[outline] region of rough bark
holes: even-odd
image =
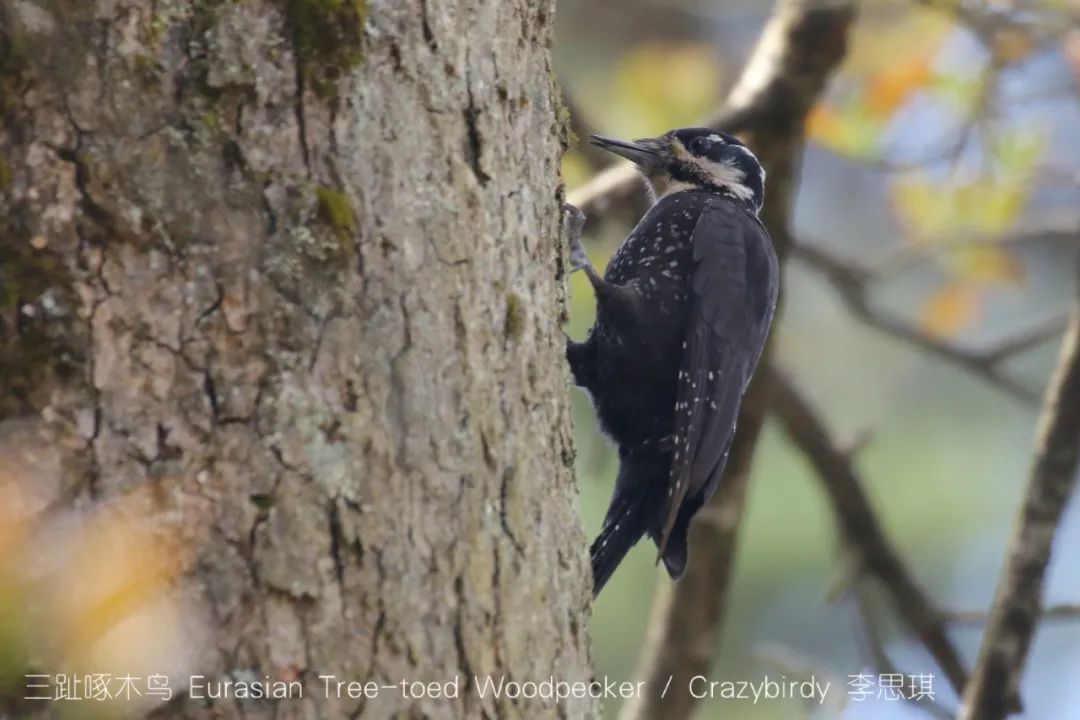
[[[246,673],[304,682],[304,699],[244,704],[246,717],[588,717],[596,712],[592,701],[480,700],[466,677],[503,674],[512,679],[588,679],[586,543],[578,521],[559,326],[563,311],[558,170],[562,141],[549,61],[554,2],[271,0],[238,3],[215,0],[1,0],[0,13],[0,418],[39,419],[63,466],[55,503],[85,510],[136,493],[138,519],[180,540],[190,558],[176,591],[191,616],[192,671],[218,678]],[[457,700],[410,700],[389,692],[374,700],[324,699],[319,673],[360,681],[464,680]],[[207,717],[240,713],[239,703],[209,704],[180,697],[156,711],[163,716]]]

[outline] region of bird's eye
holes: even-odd
[[[690,142],[688,150],[697,155],[703,155],[707,154],[711,146],[711,142],[707,138],[701,137],[697,137]]]

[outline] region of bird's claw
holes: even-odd
[[[583,268],[589,265],[589,261],[581,242],[582,230],[586,220],[585,214],[578,208],[568,203],[563,203],[563,210],[566,220],[566,228],[568,237],[570,266],[572,272]]]
[[[586,221],[586,217],[583,211],[569,203],[563,203],[562,207],[563,211],[566,216],[566,224],[567,230],[571,237],[575,236],[580,237],[583,228]]]

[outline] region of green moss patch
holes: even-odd
[[[356,212],[350,200],[344,193],[325,186],[320,186],[315,189],[318,202],[320,218],[329,225],[342,234],[351,236],[357,230],[357,223]]]
[[[507,338],[513,340],[520,338],[524,330],[526,319],[526,311],[523,299],[515,293],[511,292],[507,294],[507,302],[504,326],[504,333]]]
[[[363,28],[367,12],[367,0],[278,0],[282,3],[285,19],[285,31],[292,44],[297,63],[306,82],[320,96],[326,97],[335,95],[337,81],[363,60]]]

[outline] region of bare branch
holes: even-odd
[[[776,369],[771,369],[770,376],[773,387],[773,409],[790,439],[805,455],[821,481],[832,506],[846,546],[856,559],[859,570],[876,578],[888,592],[895,608],[940,666],[957,692],[962,692],[967,680],[967,674],[958,652],[946,634],[943,615],[913,578],[885,536],[874,511],[862,489],[864,483],[858,475],[849,455],[840,451],[818,415],[786,377]]]
[[[1035,392],[1007,374],[1002,366],[1006,360],[1059,334],[1065,325],[1065,317],[1052,317],[1040,323],[1034,328],[1003,338],[993,346],[980,350],[964,349],[925,333],[898,315],[885,309],[874,307],[869,300],[869,286],[877,277],[874,272],[862,266],[840,258],[817,246],[800,244],[793,247],[793,255],[809,266],[823,273],[838,292],[850,312],[869,326],[967,370],[1025,404],[1033,405],[1038,400]]]
[[[977,353],[983,360],[992,365],[1000,364],[1009,358],[1056,338],[1061,336],[1067,325],[1067,317],[1062,315],[1047,318],[1010,336],[1003,337],[996,344]]]
[[[978,37],[989,49],[994,50],[995,41],[1004,34],[1026,33],[1034,44],[1042,45],[1051,42],[1065,34],[1070,28],[1075,27],[1080,17],[1076,12],[1065,8],[1058,10],[1047,7],[1039,14],[1023,11],[1011,11],[981,3],[972,3],[965,0],[918,0],[920,5],[948,14]]]
[[[1020,710],[1019,687],[1033,634],[1039,619],[1046,569],[1050,559],[1053,542],[1065,507],[1075,488],[1080,456],[1080,300],[1079,296],[1060,355],[1058,366],[1046,392],[1039,421],[1034,462],[1023,503],[1014,531],[1006,563],[1000,578],[972,681],[965,694],[961,720],[999,720]]]
[[[708,670],[719,633],[753,454],[768,406],[769,382],[754,381],[745,399],[722,488],[699,514],[691,529],[691,553],[685,577],[675,586],[662,581],[654,604],[648,640],[640,661],[639,676],[656,692],[645,693],[626,706],[620,716],[624,720],[681,720],[691,714],[695,701],[687,690],[689,677]],[[854,17],[854,3],[813,0],[784,0],[778,4],[733,91],[718,125],[730,130],[742,130],[768,173],[771,193],[762,218],[772,237],[782,263],[787,253],[789,213],[803,146],[803,129],[808,112],[846,51],[847,34]],[[620,182],[609,182],[604,194],[589,189],[588,205],[599,202],[604,195],[635,182],[630,173]],[[670,681],[674,687],[661,699],[659,690]]]
[[[892,675],[901,674],[889,655],[885,643],[872,616],[872,610],[867,587],[855,587],[854,592],[861,638],[865,646],[865,650],[878,673]],[[908,695],[904,695],[904,700],[912,702],[913,706],[941,720],[953,720],[953,714],[932,700],[915,700]]]
[[[1039,613],[1041,620],[1075,620],[1080,619],[1080,604],[1060,604],[1047,607]],[[981,624],[987,622],[989,615],[989,610],[953,610],[944,612],[946,620],[951,623],[964,624]]]
[[[1066,217],[1052,217],[1026,224],[1021,231],[1004,236],[962,235],[950,238],[936,239],[928,242],[906,243],[889,252],[869,270],[874,278],[883,279],[894,276],[920,263],[953,252],[989,247],[1011,249],[1027,245],[1072,243],[1076,241],[1080,224],[1073,212]]]

